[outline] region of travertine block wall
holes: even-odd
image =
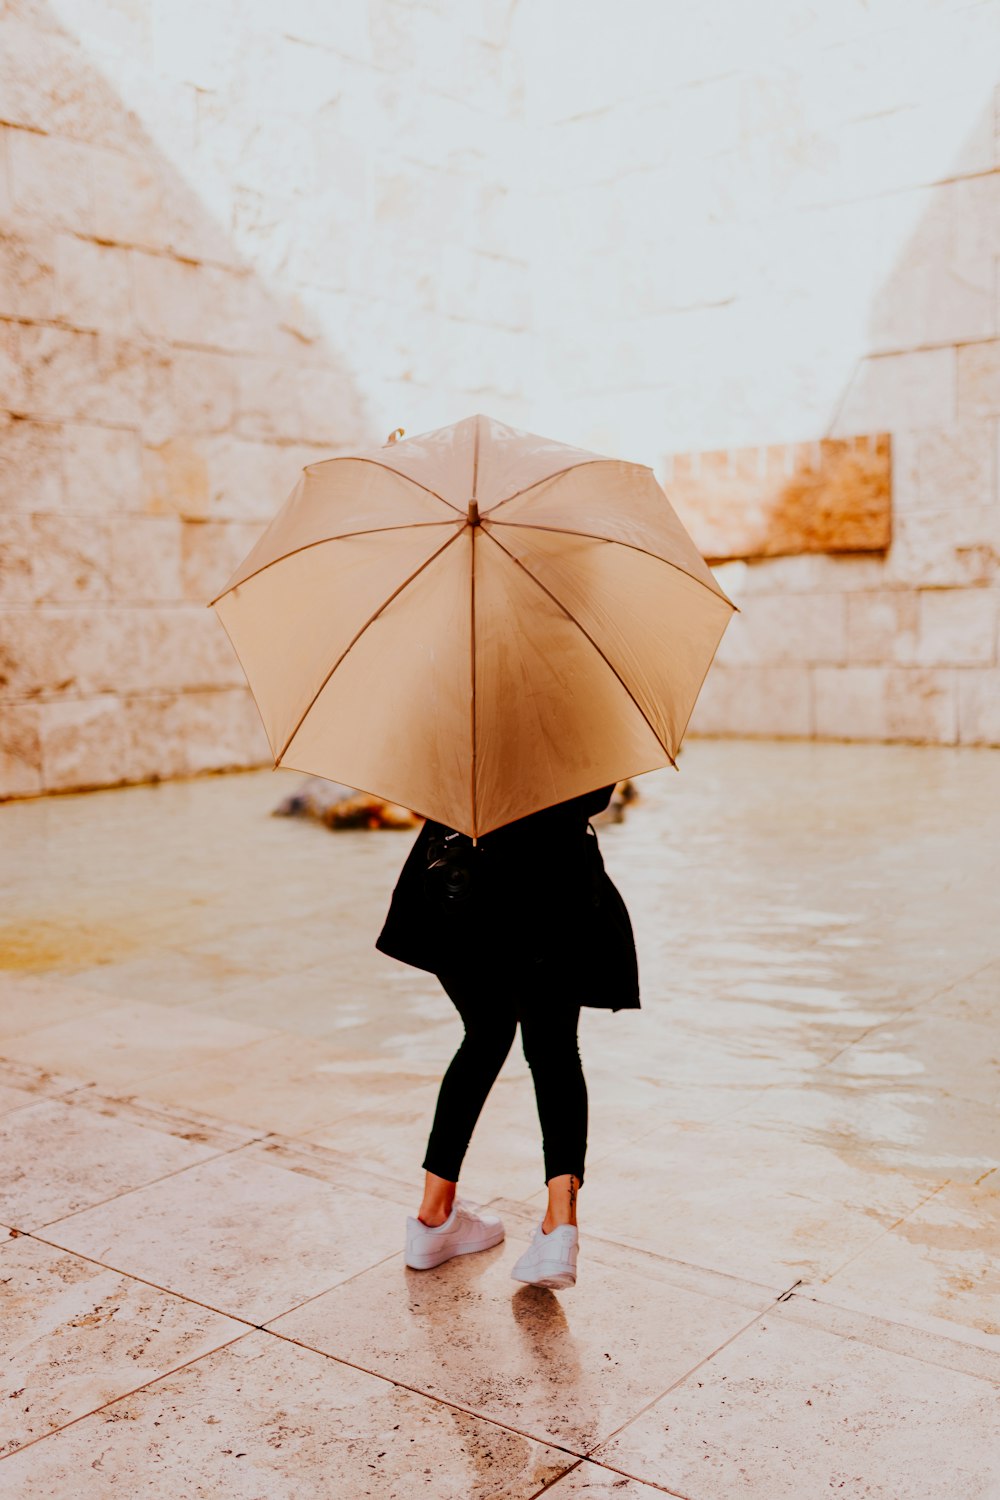
[[[510,231],[507,126],[517,92],[505,47],[505,7],[413,5],[388,0],[286,1],[277,9],[261,0],[64,0],[0,4],[0,797],[270,762],[268,746],[241,668],[214,613],[205,607],[289,491],[303,464],[358,444],[381,443],[397,424],[415,432],[485,409],[520,421],[525,374],[517,350],[527,322],[528,270]]]
[[[611,20],[572,28],[558,3],[538,6],[525,90],[539,154],[537,206],[545,249],[536,265],[537,337],[544,354],[544,430],[572,429],[575,440],[650,462],[670,495],[668,454],[889,432],[892,443],[892,541],[879,557],[800,556],[721,565],[715,573],[743,612],[732,621],[692,719],[691,732],[1000,744],[1000,496],[997,485],[1000,414],[1000,153],[1000,5],[891,0],[807,6],[788,0],[750,7],[710,0],[694,14],[622,1]]]
[[[1000,181],[995,124],[1000,5],[919,0],[749,6],[714,0],[694,9],[639,0],[583,8],[552,0],[512,8],[501,0],[282,0],[7,0],[0,24],[0,797],[270,761],[258,716],[224,632],[204,602],[246,552],[306,461],[485,410],[534,430],[657,466],[671,453],[889,431],[893,449],[892,545],[885,557],[784,557],[719,569],[740,607],[692,720],[692,731],[1000,742],[1000,668],[997,663]]]

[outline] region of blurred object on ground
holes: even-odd
[[[401,829],[416,827],[422,820],[410,810],[364,792],[316,776],[308,778],[273,811],[274,816],[297,816],[313,818],[334,829],[344,828]]]
[[[639,793],[633,780],[627,779],[616,784],[610,803],[606,809],[589,820],[593,823],[599,824],[606,823],[620,823],[624,820],[626,805],[639,798]]]

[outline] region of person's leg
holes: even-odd
[[[465,1024],[465,1035],[442,1080],[424,1159],[425,1179],[423,1197],[417,1217],[430,1227],[443,1222],[451,1211],[461,1166],[483,1105],[509,1053],[517,1026],[516,1013],[506,994],[498,990],[485,976],[474,975],[440,974],[439,979]]]
[[[541,1226],[547,1234],[556,1224],[576,1224],[577,1192],[583,1183],[588,1129],[588,1096],[578,1041],[579,1005],[560,1000],[555,994],[533,996],[521,1015],[522,1047],[533,1078],[543,1142],[545,1178],[548,1189],[548,1206]]]

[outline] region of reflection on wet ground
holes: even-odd
[[[120,1475],[141,1471],[158,1439],[140,1387],[169,1396],[172,1473],[206,1462],[216,1493],[245,1493],[184,1428],[184,1411],[233,1404],[245,1379],[262,1433],[268,1428],[267,1346],[280,1347],[309,1437],[291,1493],[304,1493],[324,1403],[379,1397],[360,1427],[359,1453],[397,1451],[404,1435],[476,1452],[441,1495],[571,1495],[615,1478],[713,1496],[680,1474],[643,1411],[665,1391],[679,1431],[708,1398],[688,1374],[730,1340],[763,1362],[789,1353],[849,1367],[848,1341],[864,1343],[873,1397],[924,1368],[929,1427],[964,1423],[965,1450],[941,1437],[938,1478],[960,1494],[1000,1493],[989,1465],[1000,1380],[1000,754],[983,750],[692,740],[675,771],[644,776],[623,824],[599,827],[605,862],[633,913],[644,996],[640,1012],[582,1011],[580,1037],[591,1099],[586,1183],[580,1194],[581,1271],[572,1294],[519,1293],[507,1274],[515,1243],[420,1274],[401,1266],[404,1217],[418,1206],[421,1161],[441,1076],[463,1032],[437,980],[379,955],[372,946],[413,832],[338,831],[269,814],[301,777],[268,770],[0,806],[0,1146],[11,1168],[0,1191],[0,1222],[20,1232],[2,1246],[19,1334],[10,1377],[30,1396],[0,1454],[20,1493],[41,1493],[107,1437]],[[510,1241],[527,1240],[545,1202],[538,1123],[527,1065],[516,1042],[475,1131],[460,1191],[502,1210]],[[561,1319],[572,1359],[543,1379],[540,1348],[510,1325],[515,1309]],[[443,1363],[431,1361],[407,1296],[419,1289],[452,1337]],[[785,1364],[778,1425],[793,1454],[799,1417]],[[129,1363],[138,1329],[165,1329],[162,1352]],[[260,1493],[284,1494],[257,1445]],[[912,1491],[875,1485],[891,1452],[869,1458],[873,1495]],[[710,1412],[716,1444],[744,1442],[734,1427]],[[968,1383],[968,1402],[955,1407],[955,1371]],[[123,1308],[124,1329],[95,1308]],[[134,1419],[110,1426],[105,1403]],[[479,1330],[454,1342],[461,1316]]]

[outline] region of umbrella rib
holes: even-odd
[[[544,476],[510,495],[506,496],[483,512],[483,516],[489,516],[494,511],[510,501],[551,480],[559,477],[576,469],[598,463],[609,463],[624,464],[631,468],[637,468],[653,472],[650,466],[633,463],[629,461],[605,457],[596,457],[592,459],[581,460]]]
[[[491,526],[502,525],[519,526],[525,529],[540,530],[601,541],[611,544],[626,547],[648,556],[683,574],[731,607],[736,612],[741,612],[738,607],[720,590],[713,589],[706,583],[681,565],[646,548],[625,540],[596,533],[592,533],[569,527],[563,528],[539,523],[515,521],[514,522],[490,521]]]
[[[496,538],[491,536],[491,540],[524,571],[536,586],[542,589],[584,636],[603,660],[619,681],[669,760],[671,765],[677,770],[676,761],[634,694],[606,654],[581,623],[553,592],[536,577],[534,573],[501,542]]]
[[[239,587],[277,563],[310,548],[330,542],[403,529],[413,529],[420,527],[454,525],[455,521],[445,520],[436,522],[419,522],[401,523],[390,526],[367,528],[352,532],[323,537],[291,549],[251,572],[237,584],[226,588],[220,594],[208,602],[208,608],[230,592],[232,587]]]
[[[391,465],[377,459],[350,454],[345,454],[304,466],[305,471],[311,471],[328,463],[345,461],[370,463],[415,485],[439,500],[448,507],[462,514],[461,509],[427,485]]]
[[[451,536],[418,567],[401,582],[365,622],[351,640],[329,670],[303,711],[276,758],[275,763],[277,765],[295,737],[304,720],[335,672],[365,632],[403,590],[448,547],[463,533],[459,530]]]

